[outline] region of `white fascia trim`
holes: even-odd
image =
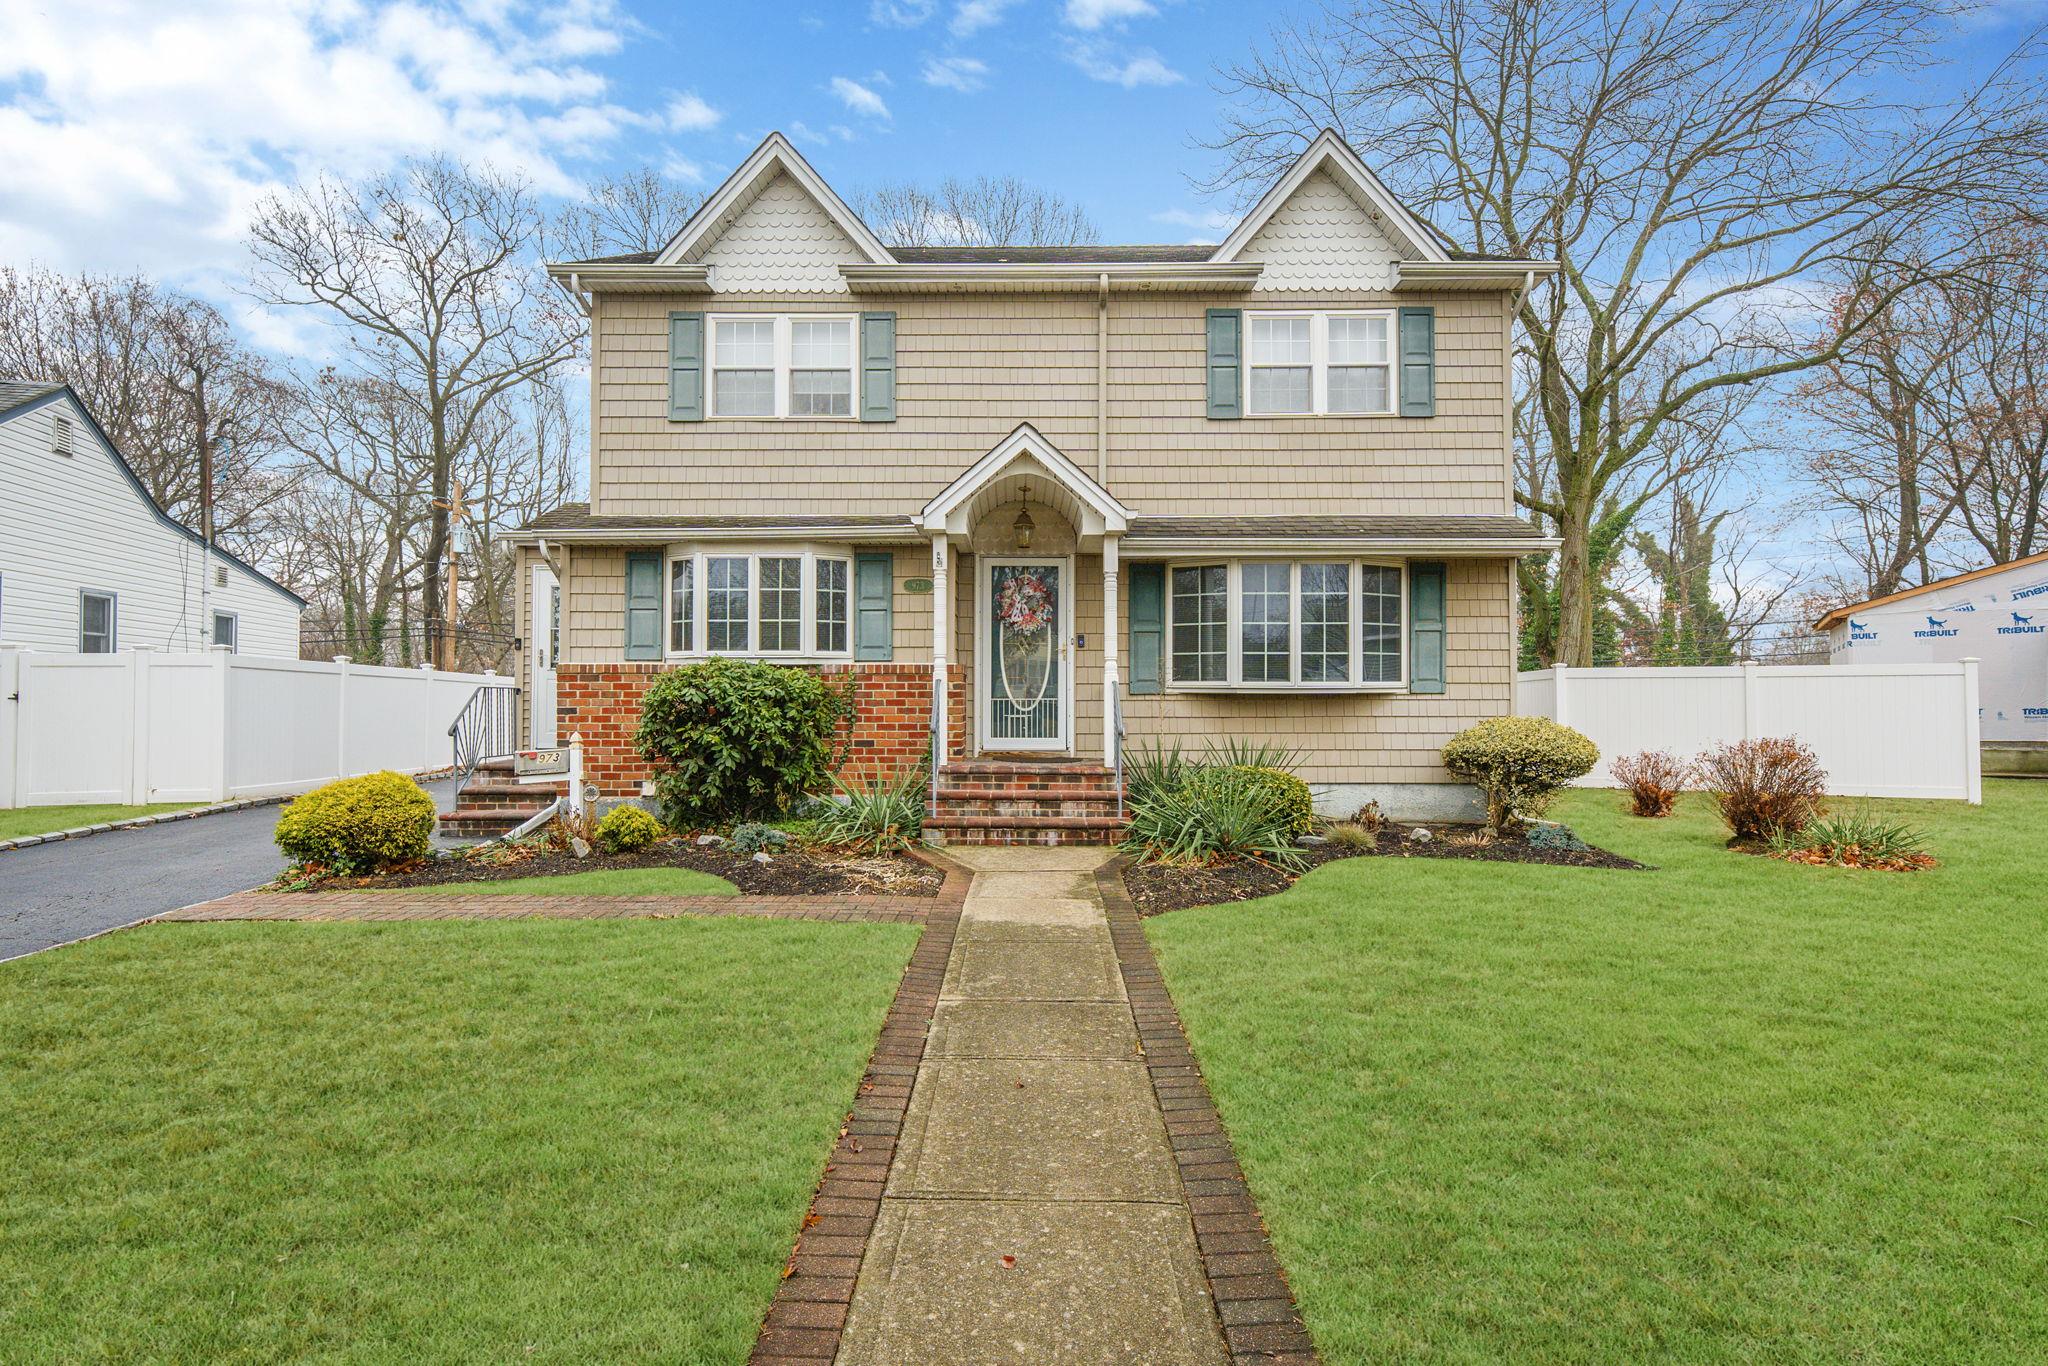
[[[1218,263],[1235,261],[1250,241],[1312,173],[1327,166],[1348,183],[1353,192],[1379,210],[1389,226],[1415,258],[1427,262],[1446,262],[1451,259],[1431,229],[1391,193],[1349,145],[1333,131],[1326,129],[1317,136],[1283,177],[1258,201],[1216,251],[1211,260]]]
[[[753,188],[778,171],[789,174],[823,207],[836,224],[874,264],[890,264],[894,256],[779,131],[770,133],[698,210],[657,256],[655,264],[665,266],[685,263],[707,240],[723,227],[727,215],[753,192]]]
[[[1123,538],[1122,547],[1125,557],[1147,557],[1159,554],[1192,555],[1237,555],[1247,552],[1305,556],[1328,553],[1406,555],[1435,555],[1447,558],[1516,557],[1544,553],[1560,548],[1560,538],[1475,538],[1465,539],[1374,537],[1166,537],[1132,533]]]
[[[1517,260],[1484,261],[1414,262],[1395,262],[1395,288],[1411,287],[1520,289],[1535,277],[1548,277],[1559,273],[1557,262]]]
[[[1024,422],[923,507],[917,520],[927,532],[947,531],[947,516],[995,478],[1020,454],[1030,454],[1074,495],[1103,518],[1105,533],[1122,535],[1134,514],[1030,425]]]
[[[640,545],[653,543],[778,541],[807,540],[837,544],[852,542],[915,543],[920,535],[919,527],[908,519],[899,525],[830,525],[730,527],[722,526],[657,526],[618,528],[574,528],[540,531],[520,530],[507,534],[506,541],[513,545],[614,543]]]
[[[709,268],[701,265],[680,265],[666,266],[642,263],[589,264],[566,262],[547,264],[546,270],[549,277],[566,288],[581,293],[615,290],[658,290],[664,292],[710,292]]]
[[[839,269],[850,290],[899,288],[905,286],[973,286],[1024,285],[1047,288],[1066,287],[1076,291],[1097,292],[1106,281],[1109,288],[1149,288],[1165,286],[1211,287],[1220,289],[1251,288],[1263,273],[1263,263],[1181,263],[1135,263],[1112,265],[1097,263],[964,263],[880,265],[843,265]]]

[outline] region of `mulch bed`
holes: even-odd
[[[1391,828],[1377,832],[1374,847],[1327,844],[1303,849],[1307,871],[1326,862],[1355,857],[1454,859],[1635,870],[1646,866],[1599,848],[1577,850],[1537,847],[1519,838],[1482,839],[1478,826],[1431,825],[1433,839],[1427,843],[1409,842],[1402,830]],[[1125,882],[1141,916],[1175,910],[1256,899],[1285,891],[1300,875],[1246,858],[1212,865],[1133,863],[1125,871]]]
[[[547,850],[504,862],[461,857],[432,859],[408,869],[367,878],[326,880],[306,890],[329,891],[382,889],[477,883],[608,870],[666,867],[686,868],[722,877],[747,895],[845,894],[936,897],[945,879],[940,869],[909,856],[862,857],[791,845],[765,863],[719,846],[698,846],[693,839],[674,839],[630,854],[593,853],[580,859],[565,851]]]

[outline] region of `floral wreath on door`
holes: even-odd
[[[1001,587],[996,604],[996,613],[1001,622],[1019,633],[1033,633],[1049,625],[1053,609],[1053,594],[1041,572],[1022,568],[1010,576]]]

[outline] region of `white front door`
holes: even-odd
[[[544,566],[536,566],[532,572],[532,628],[529,649],[531,681],[529,745],[534,748],[550,748],[556,746],[556,667],[559,647],[561,594],[556,575]]]
[[[985,662],[977,669],[981,748],[986,751],[1065,751],[1070,748],[1071,686],[1071,560],[983,557],[978,586],[978,652]]]

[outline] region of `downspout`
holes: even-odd
[[[1099,274],[1097,346],[1097,482],[1107,489],[1108,477],[1108,450],[1107,413],[1109,276],[1106,271]]]
[[[1509,516],[1516,516],[1513,432],[1513,331],[1521,307],[1533,289],[1535,271],[1525,271],[1523,282],[1512,297],[1505,322],[1503,341],[1505,513]],[[1520,622],[1514,621],[1514,628],[1519,634]]]

